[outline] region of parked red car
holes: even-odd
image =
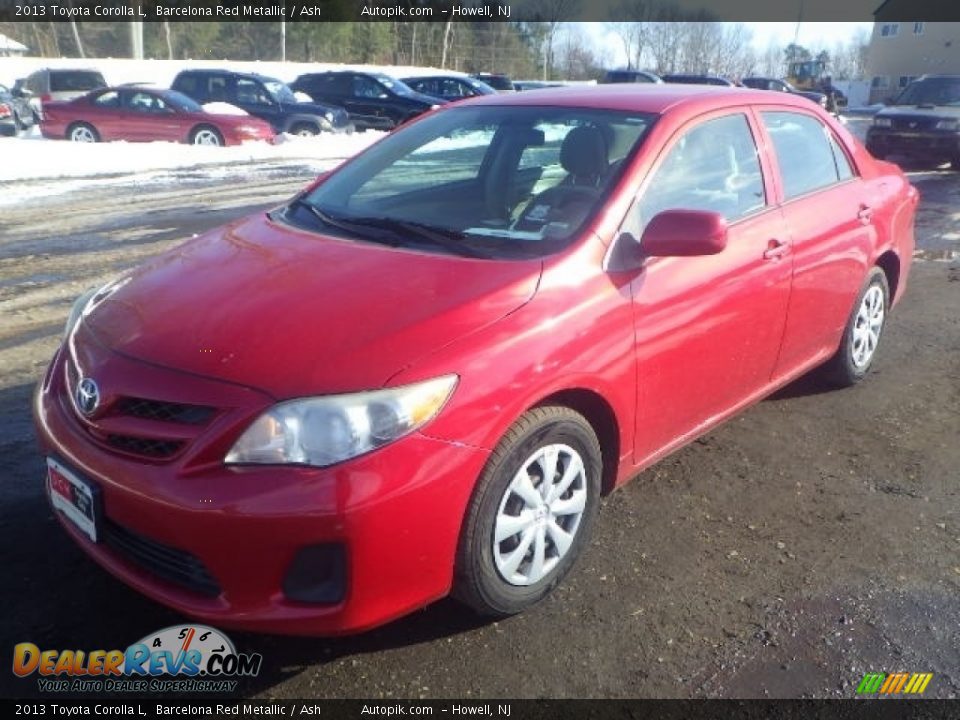
[[[288,204],[208,232],[79,300],[34,404],[38,435],[48,462],[48,495],[70,537],[111,573],[163,604],[213,623],[271,632],[325,634],[369,629],[453,592],[478,611],[499,616],[520,611],[553,590],[589,539],[601,494],[814,367],[824,364],[833,383],[852,385],[869,371],[891,306],[903,296],[912,254],[917,193],[896,166],[873,159],[845,128],[804,98],[731,88],[611,85],[491,96],[426,113],[322,178]]]
[[[41,128],[42,136],[53,139],[67,139],[78,142],[93,142],[119,140],[134,141],[166,141],[218,146],[235,145],[254,140],[272,141],[276,134],[268,123],[254,116],[207,113],[198,103],[179,92],[133,85],[100,89],[68,102],[45,102]]]

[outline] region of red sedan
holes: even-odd
[[[152,598],[209,623],[273,632],[322,634],[362,631],[453,593],[482,614],[516,613],[545,596],[562,580],[589,539],[601,494],[818,365],[831,383],[850,386],[865,377],[873,363],[890,308],[903,296],[912,255],[917,194],[897,167],[873,159],[842,125],[803,98],[730,88],[612,85],[490,96],[431,112],[392,133],[282,206],[206,233],[77,301],[34,406],[38,433],[48,464],[47,493],[69,535],[106,569]]]
[[[93,142],[119,140],[134,141],[165,141],[217,146],[235,145],[254,140],[272,141],[275,135],[271,126],[261,119],[243,114],[237,115],[208,113],[195,101],[176,91],[150,88],[133,85],[100,89],[71,101],[45,103],[41,127],[42,136],[53,139],[67,139],[77,142]]]

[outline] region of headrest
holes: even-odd
[[[576,178],[599,176],[608,169],[608,150],[605,136],[599,128],[592,126],[579,126],[568,132],[563,141],[560,152],[560,161],[563,168]]]

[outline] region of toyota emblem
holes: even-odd
[[[78,408],[83,415],[89,416],[95,412],[99,404],[100,400],[99,388],[94,380],[90,378],[82,378],[78,383],[75,390],[75,400]]]

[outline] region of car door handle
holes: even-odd
[[[783,257],[789,250],[789,243],[775,239],[770,239],[767,248],[763,253],[763,258],[770,260],[777,260]]]
[[[867,224],[871,221],[873,213],[873,209],[866,205],[861,205],[857,215],[858,219],[864,224]]]

